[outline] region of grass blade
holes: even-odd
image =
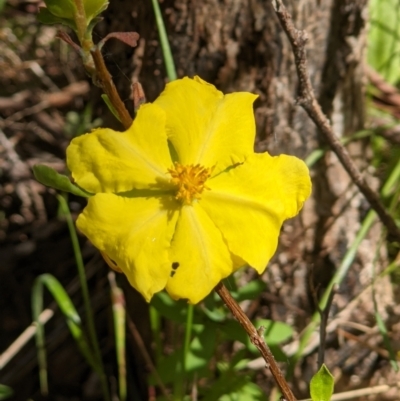
[[[165,27],[158,0],[152,0],[152,3],[159,35],[161,45],[165,64],[168,77],[170,81],[177,79],[177,76],[174,62],[169,42]]]
[[[127,396],[126,366],[126,354],[125,350],[126,346],[126,314],[124,293],[117,285],[115,278],[115,273],[111,271],[108,275],[108,277],[111,289],[111,295],[113,315],[115,337],[116,355],[118,367],[119,397],[120,401],[125,401]]]
[[[60,195],[57,195],[61,211],[66,220],[68,227],[73,249],[77,267],[79,279],[81,287],[85,311],[88,322],[88,328],[89,336],[96,359],[96,364],[100,378],[103,393],[105,401],[110,401],[110,394],[107,379],[104,372],[100,349],[95,327],[93,313],[90,302],[89,294],[84,267],[82,255],[80,249],[78,238],[68,205],[64,197]]]
[[[70,331],[78,346],[80,351],[92,368],[99,373],[95,357],[87,340],[83,330],[80,317],[68,294],[58,280],[50,274],[44,274],[36,278],[32,290],[32,305],[33,319],[37,326],[36,337],[36,341],[38,353],[39,373],[40,385],[42,394],[47,395],[48,393],[47,369],[46,354],[44,340],[44,329],[39,320],[39,316],[43,310],[43,287],[46,287],[52,295],[64,316]]]

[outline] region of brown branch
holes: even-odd
[[[97,47],[91,52],[94,62],[96,69],[96,76],[97,82],[103,90],[116,110],[121,121],[125,129],[128,129],[131,125],[133,120],[121,99],[117,91],[113,82],[110,74],[105,65],[103,57],[99,49]]]
[[[326,342],[327,328],[330,310],[336,290],[335,285],[331,290],[327,301],[324,309],[322,310],[320,307],[318,298],[317,293],[318,288],[315,288],[311,279],[310,284],[313,298],[316,305],[316,307],[321,319],[319,331],[320,338],[320,342],[318,352],[318,359],[317,364],[318,370],[321,368],[324,362],[326,346]]]
[[[315,96],[308,73],[305,45],[308,39],[306,32],[295,28],[291,15],[283,4],[281,0],[271,0],[279,20],[291,44],[295,60],[296,69],[299,80],[299,94],[298,103],[302,106],[321,132],[353,181],[362,193],[388,230],[389,238],[395,240],[400,241],[400,231],[391,215],[387,212],[380,199],[377,193],[371,189],[352,160],[347,151],[342,145],[332,130],[331,125],[328,119],[324,114]]]
[[[262,330],[257,330],[235,300],[234,300],[229,292],[221,281],[216,287],[215,290],[230,310],[232,314],[240,323],[247,333],[251,341],[257,348],[266,362],[267,366],[271,372],[282,393],[285,400],[290,401],[296,401],[296,400],[273,356],[263,337]]]

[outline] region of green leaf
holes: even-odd
[[[69,19],[74,20],[74,15],[76,14],[77,10],[76,6],[73,0],[44,0],[44,1],[49,12],[53,15],[57,17]]]
[[[87,27],[86,31],[86,35],[89,37],[91,37],[93,36],[92,32],[94,28],[97,24],[103,20],[103,18],[101,17],[94,17],[90,22]]]
[[[11,397],[13,394],[14,393],[12,389],[8,386],[0,384],[0,400],[4,400]]]
[[[185,364],[186,366],[185,378],[197,376],[202,377],[206,377],[209,372],[209,364],[210,360],[215,353],[216,339],[216,325],[214,328],[198,325],[198,327],[193,331],[199,332],[199,335],[195,335],[191,341],[189,350],[186,356]],[[183,348],[177,349],[171,354],[160,359],[157,364],[157,372],[164,384],[168,384],[174,382],[179,372],[177,372],[177,367],[183,358]],[[151,376],[149,381],[153,384],[157,384],[155,377]],[[185,379],[181,376],[183,381]]]
[[[32,295],[31,299],[33,319],[36,323],[37,327],[36,336],[36,342],[38,353],[39,371],[40,383],[42,392],[48,393],[46,355],[44,337],[44,330],[43,326],[40,322],[39,317],[43,309],[43,289],[44,285],[52,295],[64,316],[70,331],[80,351],[94,371],[100,372],[95,356],[83,330],[80,317],[71,300],[68,294],[58,280],[53,276],[49,274],[42,274],[35,279],[32,290]]]
[[[53,14],[46,8],[44,8],[40,7],[37,16],[38,21],[42,23],[43,24],[51,25],[56,24],[62,24],[67,26],[76,31],[77,29],[75,22],[71,19],[59,17]]]
[[[109,4],[109,1],[105,0],[84,0],[84,6],[87,20],[90,21],[95,17],[96,17],[101,13],[106,10]]]
[[[68,26],[76,31],[76,25],[75,20],[77,17],[78,10],[74,0],[44,0],[47,8],[41,8],[38,17],[39,21],[45,24],[56,24],[60,23]],[[83,0],[84,12],[85,10],[86,27],[89,27],[90,33],[94,26],[94,25],[100,21],[97,16],[107,8],[109,3],[107,0]],[[95,19],[97,21],[91,25],[91,21]]]
[[[264,337],[267,344],[271,346],[279,344],[285,341],[291,337],[293,333],[293,329],[285,323],[281,322],[277,322],[265,319],[257,319],[254,323],[255,327],[260,329],[261,325],[264,329]],[[219,324],[218,326],[226,338],[232,340],[242,342],[251,352],[258,352],[255,346],[251,342],[248,336],[238,321],[230,319]]]
[[[52,168],[48,166],[39,164],[34,166],[33,170],[35,178],[41,183],[47,186],[63,191],[71,193],[75,195],[88,198],[93,195],[92,194],[80,188],[71,182],[68,177],[57,172]]]
[[[256,299],[262,292],[265,289],[266,285],[262,280],[258,279],[251,281],[247,284],[242,287],[239,288],[237,292],[237,297],[236,295],[235,299],[238,303],[244,300],[249,300]]]
[[[268,345],[279,344],[286,341],[292,337],[293,333],[293,328],[289,325],[283,322],[269,320],[267,319],[257,319],[254,323],[256,328],[264,327],[264,338]]]
[[[252,382],[252,377],[249,375],[244,376],[229,369],[223,372],[218,379],[214,382],[212,386],[202,399],[204,401],[216,401],[214,400],[223,401],[267,401],[267,397],[261,388]]]
[[[330,401],[334,390],[334,379],[332,375],[324,363],[318,372],[312,377],[310,384],[310,394],[313,401]]]
[[[159,292],[154,295],[151,301],[151,305],[156,309],[159,314],[165,317],[169,320],[180,323],[186,323],[186,303],[178,301],[178,302],[173,301],[169,296],[169,295],[164,292]]]
[[[195,331],[200,333],[192,339],[190,346],[189,351],[186,356],[186,367],[187,371],[195,371],[201,368],[208,366],[210,360],[214,354],[215,350],[216,342],[216,328],[209,327],[204,325],[196,325],[198,329]]]

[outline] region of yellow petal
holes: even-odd
[[[167,112],[167,130],[168,136],[177,153],[179,161],[182,165],[199,164],[209,168],[215,165],[214,174],[218,173],[234,163],[241,162],[253,151],[255,132],[255,125],[254,114],[252,105],[257,96],[251,93],[241,92],[230,94],[225,96],[213,86],[197,77],[195,79],[185,78],[169,83],[164,91],[155,102]]]
[[[130,129],[124,132],[119,132],[109,129],[98,129],[89,134],[83,135],[73,139],[67,150],[67,164],[75,181],[83,188],[90,192],[121,192],[152,187],[159,188],[168,187],[170,178],[166,171],[173,164],[169,153],[165,128],[165,112],[156,105],[146,104],[141,107]]]
[[[170,255],[171,264],[170,269],[171,275],[166,288],[173,299],[183,298],[188,299],[190,303],[196,304],[210,293],[220,280],[228,276],[235,268],[234,263],[220,232],[197,202],[191,205],[183,206],[180,214],[171,246]]]
[[[156,291],[157,292],[164,288],[170,275],[170,262],[168,252],[178,216],[179,205],[172,197],[148,198],[130,198],[100,193],[90,198],[87,206],[77,220],[77,226],[99,250],[107,255],[127,277],[131,285],[139,291],[148,302]]]
[[[283,221],[296,215],[311,192],[311,184],[308,169],[304,163],[295,157],[283,155],[276,157],[271,157],[268,153],[251,155],[243,164],[206,182],[210,190],[203,192],[200,204],[220,230],[231,252],[244,260],[251,266],[261,273],[276,250],[278,238]]]

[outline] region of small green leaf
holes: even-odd
[[[247,300],[256,299],[262,292],[265,289],[266,285],[262,280],[258,279],[251,281],[247,284],[241,287],[237,290],[237,295],[235,298],[237,302],[242,302],[240,301]]]
[[[264,338],[268,345],[279,344],[286,341],[293,336],[293,328],[289,325],[283,322],[268,320],[270,319],[256,319],[254,324],[256,328],[264,327]]]
[[[0,384],[0,400],[4,400],[11,397],[13,394],[13,390],[8,386]]]
[[[310,384],[310,391],[311,397],[313,401],[330,401],[334,390],[334,379],[332,375],[324,363],[318,372],[312,377]]]
[[[93,195],[80,188],[71,182],[68,177],[57,172],[52,168],[48,166],[39,164],[33,167],[33,171],[36,179],[41,183],[47,186],[63,191],[71,193],[78,196],[85,197],[89,197]]]
[[[65,25],[69,27],[75,31],[77,30],[76,24],[75,24],[74,20],[57,16],[53,14],[46,8],[40,7],[37,16],[38,21],[42,23],[43,24],[52,25],[57,24],[61,24]]]
[[[75,22],[79,12],[74,1],[75,0],[44,0],[47,8],[41,8],[38,17],[39,21],[46,24],[55,24],[60,23],[68,26],[75,30],[76,30],[76,24]],[[92,20],[96,19],[96,23],[100,21],[96,17],[108,7],[109,2],[106,0],[83,0],[84,11],[85,13],[86,27],[90,26]],[[93,28],[94,24],[90,28],[90,32]]]
[[[163,316],[172,321],[180,323],[186,323],[186,308],[187,304],[184,302],[176,302],[171,299],[167,293],[163,292],[159,292],[154,295],[151,301],[151,305],[157,310],[159,314]]]
[[[44,0],[45,3],[47,8],[50,13],[57,17],[69,19],[73,20],[76,13],[76,6],[73,0]]]
[[[88,25],[86,30],[86,34],[88,37],[92,37],[92,32],[94,28],[97,24],[103,20],[103,18],[101,17],[96,17],[92,19]]]
[[[109,4],[109,1],[105,0],[84,0],[84,6],[87,20],[90,21],[95,17],[96,17],[101,13],[106,10]]]

